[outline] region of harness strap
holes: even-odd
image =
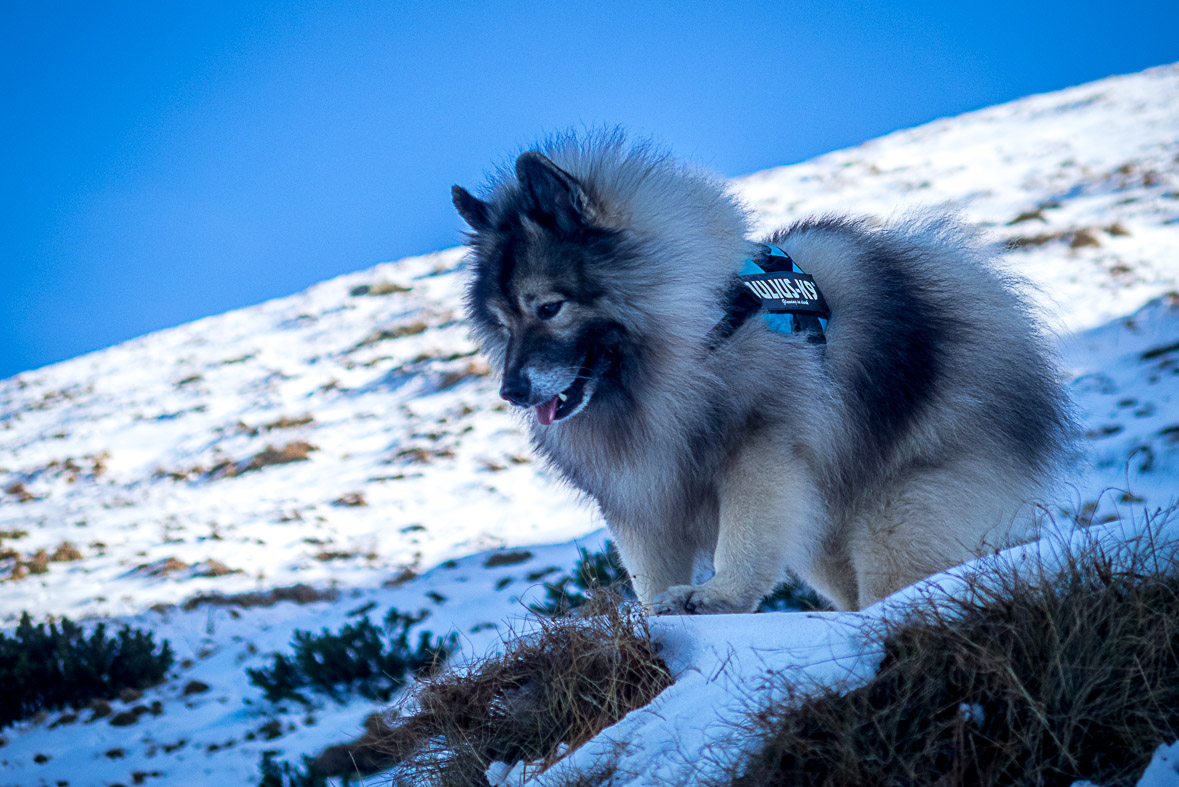
[[[775,246],[759,243],[759,253],[746,261],[725,298],[724,317],[713,329],[711,346],[715,347],[730,336],[753,315],[760,312],[770,329],[786,334],[806,332],[808,342],[825,343],[825,332],[830,314],[826,303],[811,276],[803,272],[786,252]]]

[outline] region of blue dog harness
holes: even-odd
[[[814,343],[825,343],[825,332],[830,314],[828,306],[812,277],[802,271],[788,254],[778,247],[766,244],[758,244],[759,253],[746,261],[728,295],[724,317],[712,331],[711,344],[714,348],[752,316],[760,312],[767,325],[773,330],[784,334],[805,333],[808,341]]]
[[[786,334],[808,330],[824,334],[829,317],[829,310],[812,277],[802,271],[788,254],[776,246],[759,244],[762,251],[758,256],[747,260],[738,277],[760,302],[765,314],[763,318],[773,330]]]

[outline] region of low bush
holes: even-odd
[[[1081,780],[1106,785],[1133,784],[1159,745],[1179,739],[1179,579],[1174,545],[1163,548],[1146,541],[1111,550],[1091,546],[1074,554],[1064,572],[1002,566],[974,578],[969,599],[921,603],[896,624],[886,624],[883,663],[867,685],[848,691],[782,685],[787,699],[759,712],[741,734],[761,735],[761,750],[733,783],[739,785],[1070,785]]]
[[[530,610],[536,614],[551,617],[568,615],[585,605],[588,599],[598,590],[607,590],[626,600],[633,600],[635,596],[629,575],[617,554],[612,542],[607,541],[604,550],[590,553],[587,549],[579,547],[579,559],[572,573],[564,575],[555,581],[545,583],[545,598],[543,602],[530,605]]]
[[[394,692],[406,684],[409,675],[421,676],[446,659],[455,646],[456,636],[436,637],[429,631],[419,632],[416,647],[410,642],[410,629],[426,617],[424,613],[414,618],[394,609],[387,616],[384,631],[366,620],[345,626],[335,634],[325,629],[319,635],[297,630],[292,640],[293,656],[275,654],[271,668],[247,669],[250,682],[263,690],[266,699],[273,702],[290,699],[306,703],[305,689],[324,694],[338,701],[346,694],[355,693],[373,700],[388,701]]]
[[[342,766],[354,777],[384,770],[392,784],[484,785],[486,769],[494,762],[553,761],[562,743],[575,748],[632,710],[647,704],[673,681],[647,631],[645,619],[619,605],[617,598],[598,604],[592,598],[589,603],[603,613],[585,618],[538,619],[539,632],[507,642],[505,653],[424,681],[404,704],[405,716],[376,724],[357,743],[327,750],[317,761],[319,771],[339,775]]]
[[[831,609],[830,605],[826,602],[807,586],[799,580],[792,580],[778,586],[773,593],[762,600],[757,608],[757,612],[798,611],[823,610]]]
[[[276,759],[277,751],[265,751],[260,764],[260,780],[257,787],[329,787],[326,778],[316,773],[310,766],[310,758],[305,758],[303,767],[294,767],[287,762]]]
[[[108,636],[105,624],[98,624],[88,638],[80,626],[67,619],[54,623],[33,625],[26,612],[12,635],[0,635],[0,728],[44,710],[55,710],[68,706],[79,708],[96,699],[111,699],[124,689],[145,689],[162,681],[175,658],[170,645],[166,640],[158,650],[150,632],[124,627],[114,637]]]

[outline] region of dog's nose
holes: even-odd
[[[530,382],[521,375],[512,379],[506,379],[501,386],[500,393],[500,397],[515,405],[523,407],[528,406],[531,390]]]

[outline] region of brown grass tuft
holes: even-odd
[[[48,572],[50,559],[48,552],[43,549],[37,551],[26,563],[29,573],[34,574],[43,574]]]
[[[50,562],[68,562],[81,560],[85,557],[73,543],[66,541],[62,541],[49,558]]]
[[[370,725],[364,737],[349,746],[331,748],[315,763],[318,770],[329,775],[348,775],[396,768],[388,774],[394,785],[464,785],[484,783],[484,772],[492,762],[551,761],[562,742],[574,749],[632,710],[647,704],[673,680],[657,653],[642,616],[620,608],[615,598],[596,604],[598,614],[586,618],[540,619],[538,632],[507,642],[505,653],[423,682],[402,708],[413,711],[394,721]]]
[[[238,472],[243,473],[261,469],[268,466],[304,461],[307,461],[311,452],[318,450],[315,446],[303,441],[297,441],[288,444],[278,449],[268,445],[265,449],[254,456]]]
[[[734,785],[1069,785],[1081,779],[1108,785],[1133,784],[1159,745],[1179,738],[1179,581],[1176,544],[1163,546],[1146,537],[1128,546],[1086,547],[1070,552],[1064,572],[1007,565],[972,579],[970,599],[921,603],[902,621],[885,624],[884,659],[869,684],[846,692],[785,685],[787,699],[757,713],[742,734],[761,736],[762,748]]]
[[[421,334],[427,330],[429,326],[424,321],[416,321],[399,325],[390,329],[378,329],[367,335],[356,345],[354,349],[364,348],[384,341]]]
[[[6,493],[17,498],[18,502],[28,502],[36,500],[36,496],[31,493],[23,483],[19,482],[14,482],[3,489]]]

